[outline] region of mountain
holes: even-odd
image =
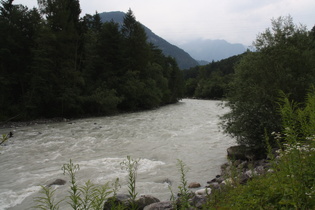
[[[246,51],[246,49],[244,45],[240,44],[232,44],[224,40],[213,40],[205,39],[207,40],[201,39],[197,39],[184,44],[180,44],[179,47],[180,47],[189,53],[194,59],[198,60],[211,62],[214,61],[218,61],[236,55],[241,54]]]
[[[162,38],[153,33],[150,29],[143,25],[144,28],[147,34],[148,39],[149,40],[147,41],[152,43],[160,49],[161,49],[166,56],[169,56],[174,57],[177,62],[180,69],[188,69],[195,66],[199,65],[197,61],[192,58],[188,53],[176,46],[171,44]],[[122,25],[125,14],[124,12],[102,12],[104,13],[99,13],[100,16],[103,23],[104,22],[111,21],[112,20]]]

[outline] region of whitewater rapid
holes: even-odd
[[[135,159],[140,158],[137,181],[137,193],[142,194],[150,194],[162,200],[169,200],[171,194],[168,187],[170,181],[174,192],[177,192],[180,178],[180,174],[177,167],[177,159],[182,160],[190,169],[187,175],[188,182],[198,181],[202,186],[220,172],[220,165],[226,161],[226,149],[235,143],[233,139],[226,136],[218,128],[219,116],[229,111],[219,106],[220,101],[185,99],[177,103],[153,110],[107,117],[91,118],[55,123],[43,124],[21,127],[0,129],[0,135],[13,131],[14,137],[9,139],[7,145],[0,148],[0,209],[10,209],[15,210],[28,209],[35,205],[34,197],[39,196],[40,185],[46,185],[58,178],[68,180],[61,169],[62,165],[68,163],[70,159],[81,167],[77,175],[77,179],[80,185],[90,179],[94,184],[104,184],[108,182],[112,183],[119,177],[121,188],[118,193],[127,193],[127,172],[121,168],[121,163],[129,156]],[[63,186],[53,186],[56,190],[57,200],[65,197],[69,188],[69,183]],[[64,202],[62,209],[69,209]]]

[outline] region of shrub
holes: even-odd
[[[298,102],[305,102],[304,96],[315,80],[314,47],[311,47],[312,38],[307,31],[305,27],[294,25],[291,17],[284,17],[272,20],[272,28],[258,35],[254,44],[257,49],[257,52],[249,52],[243,56],[240,62],[235,69],[235,76],[233,81],[230,85],[230,90],[227,98],[228,102],[227,105],[231,111],[222,118],[222,126],[225,132],[236,138],[238,143],[247,145],[265,147],[265,130],[267,130],[271,144],[276,144],[270,133],[273,131],[280,131],[281,127],[281,117],[278,111],[277,98],[278,100],[280,90],[287,94],[290,94],[290,98]]]
[[[315,209],[315,173],[315,123],[312,122],[315,118],[315,91],[308,95],[306,102],[300,109],[294,102],[290,102],[288,98],[284,96],[281,100],[280,112],[282,117],[283,132],[279,133],[273,133],[276,140],[283,143],[278,151],[278,156],[271,160],[272,168],[271,172],[261,176],[255,177],[245,185],[239,185],[232,187],[225,188],[222,192],[217,192],[217,195],[210,198],[207,208],[212,209],[216,208],[239,209]]]

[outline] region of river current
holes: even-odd
[[[55,123],[44,124],[6,129],[0,129],[0,135],[12,131],[14,135],[5,146],[0,147],[0,209],[20,210],[29,209],[35,205],[34,198],[39,196],[40,185],[46,185],[57,179],[69,180],[60,168],[71,159],[74,164],[79,164],[80,168],[77,174],[78,183],[82,184],[90,179],[95,184],[113,183],[119,177],[121,187],[118,193],[127,193],[127,172],[121,168],[121,163],[129,156],[135,159],[140,158],[136,186],[136,190],[139,195],[145,194],[154,196],[164,201],[169,200],[171,194],[168,185],[170,180],[173,191],[177,192],[180,179],[180,175],[177,165],[177,159],[182,160],[189,169],[187,176],[188,182],[199,182],[204,187],[206,183],[220,173],[220,165],[226,162],[226,149],[236,142],[221,132],[218,127],[219,116],[229,111],[219,106],[220,101],[184,99],[176,104],[165,106],[155,110],[117,115],[108,117],[91,118]],[[56,196],[56,201],[65,197],[69,188],[69,181],[64,186],[54,186]],[[62,209],[69,209],[66,203],[61,203]]]

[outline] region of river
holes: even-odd
[[[226,162],[226,149],[235,143],[234,140],[220,132],[218,125],[219,121],[219,115],[226,113],[228,109],[223,109],[218,105],[219,101],[184,99],[177,103],[153,110],[107,117],[89,118],[57,123],[42,124],[23,127],[0,129],[0,135],[12,131],[14,135],[5,146],[0,146],[0,209],[20,210],[29,209],[35,205],[33,198],[39,195],[40,185],[46,185],[58,178],[68,180],[68,177],[63,175],[61,167],[71,159],[75,164],[79,164],[80,170],[77,174],[77,179],[80,185],[89,180],[96,184],[103,184],[107,182],[114,182],[116,178],[120,179],[121,188],[118,193],[127,193],[127,172],[121,168],[120,164],[128,155],[135,159],[140,158],[137,180],[136,191],[140,194],[150,194],[162,200],[169,200],[171,194],[165,179],[171,180],[173,192],[177,192],[180,179],[177,163],[178,159],[182,160],[190,170],[186,175],[189,182],[197,181],[203,186],[216,175],[220,173],[220,165]],[[55,186],[57,199],[64,197],[69,189],[69,183],[63,186]],[[63,205],[63,209],[70,209]]]

